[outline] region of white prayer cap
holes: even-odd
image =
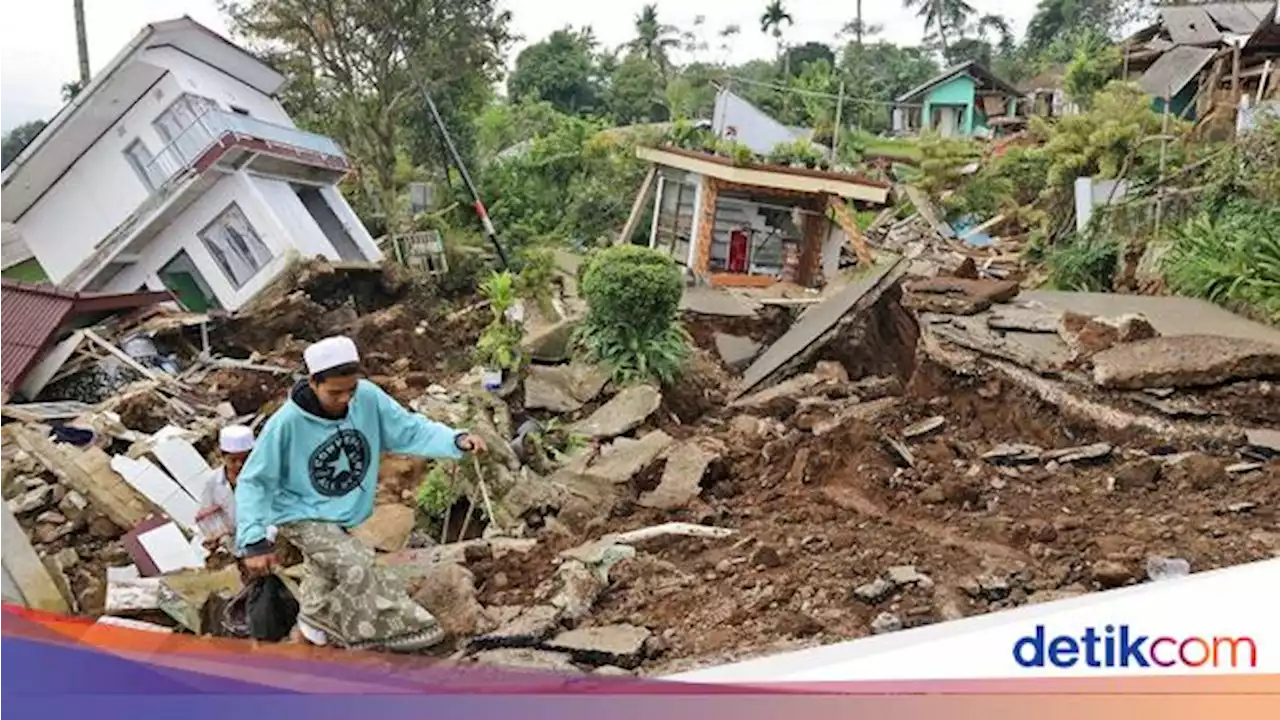
[[[304,359],[309,375],[315,375],[319,373],[342,365],[359,362],[359,356],[355,343],[350,338],[343,336],[334,336],[326,338],[307,347],[304,351]]]
[[[231,425],[221,428],[219,439],[219,447],[223,452],[234,453],[243,453],[248,452],[254,447],[254,436],[251,428],[241,425]]]

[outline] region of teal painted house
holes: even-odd
[[[1018,89],[975,62],[969,62],[952,68],[897,98],[893,116],[895,132],[904,134],[925,131],[934,131],[944,136],[963,136],[997,134],[1004,128],[1019,125],[1026,121],[1018,114],[1018,103],[1023,95]]]

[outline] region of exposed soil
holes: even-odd
[[[652,629],[660,652],[644,666],[645,672],[660,673],[802,645],[829,643],[868,635],[872,618],[891,611],[908,627],[1019,605],[1052,593],[1078,593],[1145,579],[1145,560],[1150,555],[1185,558],[1196,572],[1271,557],[1280,547],[1274,508],[1280,497],[1280,460],[1245,476],[1228,476],[1220,470],[1236,459],[1203,457],[1187,466],[1164,469],[1150,487],[1120,485],[1130,458],[1155,447],[1150,440],[1103,433],[1063,421],[1053,409],[1001,382],[960,378],[927,364],[913,378],[902,406],[871,423],[854,421],[821,439],[784,425],[780,436],[717,435],[730,445],[726,471],[704,484],[703,498],[684,510],[660,512],[627,505],[616,510],[607,530],[613,532],[680,520],[736,529],[738,534],[726,540],[671,538],[645,543],[637,557],[617,565],[589,623],[629,622]],[[482,602],[489,604],[534,603],[535,589],[553,575],[555,551],[600,535],[542,537],[534,552],[473,565]],[[1047,449],[1075,446],[1106,440],[1120,445],[1111,457],[1090,465],[996,467],[980,456],[1001,442],[1031,443]],[[904,586],[874,605],[856,598],[852,591],[896,565],[911,565],[931,578],[934,587]],[[880,439],[935,414],[946,418],[946,426],[930,436],[907,441],[916,463],[909,469]],[[1242,501],[1258,503],[1251,511],[1229,512],[1226,507]],[[997,578],[989,589],[979,583],[983,578]]]

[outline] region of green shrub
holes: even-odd
[[[1113,240],[1086,234],[1076,236],[1047,249],[1045,258],[1049,273],[1050,284],[1057,289],[1086,292],[1110,291],[1119,262],[1120,246]]]
[[[1174,242],[1162,261],[1165,281],[1177,293],[1206,299],[1221,304],[1238,304],[1260,311],[1272,322],[1280,322],[1280,206],[1251,200],[1241,199],[1229,203],[1216,214],[1204,211],[1174,230]]]
[[[981,156],[981,148],[975,141],[962,138],[946,138],[931,132],[922,137],[919,147],[921,155],[919,187],[926,192],[936,195],[959,186],[966,176],[963,170],[968,166],[976,162]]]
[[[766,158],[769,163],[780,165],[790,165],[797,164],[815,168],[823,159],[823,154],[809,141],[805,139],[798,139],[778,143],[772,148]]]
[[[437,461],[426,474],[416,493],[416,500],[419,508],[433,521],[441,521],[445,519],[450,509],[460,496],[451,474],[457,465],[452,461]]]
[[[555,260],[554,253],[550,249],[543,247],[527,246],[520,251],[518,259],[520,269],[515,278],[515,291],[517,296],[527,301],[535,303],[545,317],[551,317],[554,313],[552,301],[554,297]]]
[[[675,380],[689,353],[689,337],[678,321],[678,305],[683,292],[683,280],[675,263],[664,253],[644,247],[623,245],[600,250],[583,263],[580,291],[588,306],[588,313],[576,334],[576,341],[593,359],[607,367],[619,383],[626,384],[657,379],[666,384]]]
[[[523,330],[521,326],[508,320],[506,314],[515,301],[514,278],[510,272],[493,273],[481,287],[481,294],[490,301],[491,321],[479,338],[475,350],[475,361],[487,369],[516,370],[520,365],[519,345],[523,337]]]

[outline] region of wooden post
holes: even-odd
[[[1130,60],[1130,45],[1126,42],[1124,49],[1122,72],[1122,80],[1126,81],[1128,80],[1128,76]]]
[[[693,243],[696,247],[693,268],[696,275],[704,277],[708,275],[711,254],[715,230],[715,222],[718,193],[718,185],[716,180],[707,176],[701,176],[702,187],[700,207],[696,210],[699,214],[697,237],[693,239]]]
[[[1232,82],[1231,87],[1233,105],[1238,108],[1240,103],[1240,84],[1241,62],[1241,48],[1239,42],[1235,42],[1232,48]]]
[[[1156,189],[1156,204],[1154,218],[1153,234],[1152,239],[1159,237],[1162,216],[1164,189],[1164,175],[1166,163],[1170,109],[1172,92],[1170,90],[1165,97],[1164,111],[1162,117],[1161,144],[1160,148],[1158,177],[1161,178],[1160,184]]]
[[[615,244],[624,244],[628,243],[635,230],[641,216],[645,200],[657,174],[657,164],[651,164],[633,203],[630,214],[619,237]]]
[[[833,135],[830,160],[833,166],[836,161],[838,148],[840,139],[843,101],[845,89],[845,82],[841,80],[839,87],[834,123]],[[859,38],[861,35],[861,28],[859,28]]]

